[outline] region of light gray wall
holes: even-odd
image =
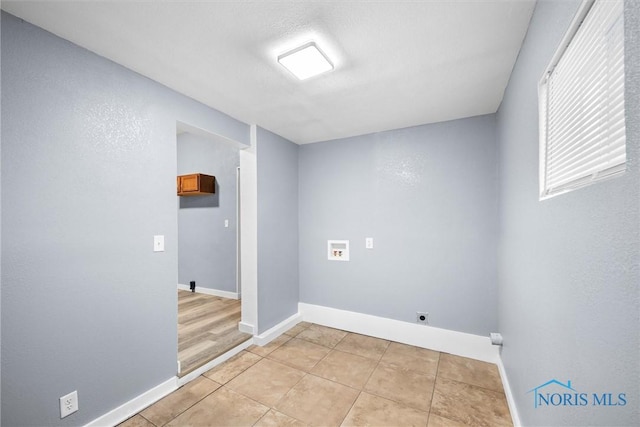
[[[258,216],[257,220],[258,234],[258,332],[262,333],[297,312],[299,296],[298,224],[298,146],[291,142],[262,128],[257,127],[257,148]]]
[[[497,156],[493,115],[484,116],[300,146],[300,298],[302,302],[363,313],[415,323],[417,310],[430,312],[430,325],[448,329],[485,335],[497,328],[496,244],[497,240]],[[327,261],[327,240],[350,240],[350,262]],[[374,250],[365,249],[366,237],[374,237]]]
[[[188,285],[191,280],[196,280],[196,286],[236,293],[237,225],[237,168],[239,164],[239,148],[229,143],[190,133],[182,133],[178,135],[177,153],[178,175],[193,173],[202,173],[216,177],[216,191],[215,195],[192,197],[178,197],[178,283]],[[229,222],[229,226],[225,228],[224,223],[226,218]]]
[[[1,199],[2,201],[1,178],[1,172],[0,174],[0,243],[2,240],[2,210],[1,205],[2,207]],[[0,262],[0,307],[1,309],[2,281],[2,262]],[[1,385],[2,372],[1,351],[0,352],[0,402],[2,402],[1,393],[2,388]],[[2,140],[2,136],[0,131],[0,163],[1,165]],[[2,316],[0,314],[0,344],[1,342],[2,332],[1,320]],[[0,18],[0,47],[1,45],[1,24],[2,20]],[[1,58],[0,54],[0,82],[1,80]],[[0,245],[0,260],[2,259],[2,255],[1,244]],[[1,107],[0,110],[0,130],[2,121],[1,116]],[[1,414],[1,403],[0,406],[0,424],[2,419]],[[0,86],[0,100],[2,95],[1,84]],[[1,6],[1,0],[0,3]]]
[[[2,17],[2,247],[2,426],[34,426],[83,425],[175,375],[177,367],[177,216],[175,186],[176,164],[176,119],[247,144],[250,127],[3,12]],[[59,397],[78,389],[80,411],[60,421],[59,417]],[[153,253],[154,234],[166,235],[166,252]]]
[[[640,2],[626,2],[625,21],[626,45],[627,171],[624,176],[589,186],[542,202],[538,200],[538,137],[537,84],[579,6],[580,1],[538,1],[530,27],[497,117],[497,131],[500,144],[501,221],[499,305],[500,309],[500,329],[504,337],[503,360],[523,424],[528,426],[625,425],[640,425],[639,409],[640,357],[639,327],[640,321],[639,284],[640,236],[638,151],[640,138],[640,47],[638,30],[640,26]],[[534,407],[533,395],[527,391],[552,379],[571,381],[574,388],[580,393],[626,393],[628,404],[623,407]]]

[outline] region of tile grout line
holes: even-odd
[[[340,422],[340,424],[338,425],[342,426],[345,421],[349,415],[349,414],[353,408],[363,392],[364,391],[360,390],[357,395],[353,402],[350,406],[346,413]]]
[[[404,369],[382,361],[382,360],[391,346],[391,341],[389,341],[388,345],[378,361],[376,366],[365,383],[365,388],[368,383],[376,369],[381,365],[387,366],[393,369]],[[425,411],[414,407],[406,403],[387,396],[380,395],[374,391],[365,391],[363,387],[363,392],[367,393],[373,396],[388,400],[401,405],[407,407],[423,412]],[[419,373],[419,372],[407,369],[407,371],[414,373]]]
[[[289,388],[275,404],[271,406],[271,408],[278,411],[278,412],[282,412],[276,408],[281,401],[285,398],[287,394],[301,382],[307,375],[311,375],[307,372],[303,371],[300,371],[304,373],[304,374],[294,385]],[[284,415],[286,415],[295,418],[287,414]],[[289,365],[284,365],[287,366]]]
[[[432,394],[431,399],[429,403],[429,409],[427,421],[427,426],[428,424],[432,414],[432,407],[435,394],[436,383],[438,378],[439,371],[441,358],[442,356],[442,352],[438,352],[438,360],[436,368],[435,376],[433,382]]]
[[[161,427],[154,423],[151,420],[147,419],[141,412],[143,411],[141,411],[136,414],[141,416],[141,417],[152,425],[156,427]],[[136,416],[134,415],[135,416],[128,418],[130,419]],[[167,421],[169,422],[173,420],[174,419]]]
[[[231,380],[235,378],[242,373],[243,373],[252,366],[253,366],[264,358],[261,356],[258,357],[262,358],[255,363],[244,369],[239,373],[229,380],[224,384],[222,384],[210,378],[205,376],[206,372],[198,376],[208,380],[220,385],[218,388],[208,393],[200,399],[195,402],[183,411],[178,414],[173,418],[163,425],[165,425],[169,423],[174,420],[188,410],[203,400],[207,397],[213,394],[219,390],[225,387]],[[235,357],[243,353],[241,352],[236,355],[232,357]],[[186,384],[181,387],[181,388],[186,386]],[[160,425],[156,427],[161,427]],[[215,367],[211,369],[215,369]],[[208,372],[212,370],[207,371]]]
[[[255,423],[251,424],[253,425],[259,421],[261,419],[272,409],[271,406],[266,405],[256,400],[255,399],[240,392],[227,387],[227,383],[218,389],[214,391],[214,393],[220,390],[225,389],[225,391],[239,395],[253,402],[266,408],[267,408],[267,411],[258,418]]]
[[[349,415],[349,414],[363,393],[366,393],[365,388],[371,378],[371,377],[380,364],[380,360],[381,361],[388,348],[390,343],[389,342],[383,353],[380,357],[376,362],[376,364],[367,378],[362,387],[359,391],[354,401],[349,408],[349,409],[342,420],[340,424],[341,425],[343,424]],[[350,334],[348,333],[343,339]],[[360,356],[363,357],[365,356]]]
[[[437,375],[441,378],[459,383],[464,384],[484,390],[488,391],[502,394],[506,396],[504,389],[504,386],[498,372],[498,378],[500,378],[501,390],[497,390],[486,387],[466,381],[463,381],[459,379],[453,378],[448,377],[444,375]],[[463,357],[449,354],[451,353],[440,353],[445,354],[450,356],[459,357]],[[489,362],[482,362],[494,365],[497,369],[497,365]],[[468,369],[473,369],[472,367]]]
[[[221,383],[219,387],[203,396],[201,399],[199,399],[187,408],[178,414],[166,423],[163,425],[166,425],[170,423],[170,422],[174,420],[185,412],[190,409],[194,406],[199,403],[207,397],[213,394],[223,387],[223,386]],[[206,378],[207,380],[212,381],[217,384],[220,384],[208,378]]]
[[[450,378],[443,376],[440,378],[444,379],[469,386],[475,388],[494,393],[500,394],[506,396],[506,394],[504,391],[500,391],[485,387],[456,379]]]
[[[290,368],[298,370],[305,374],[285,393],[283,395],[275,404],[269,406],[271,410],[285,415],[304,424],[304,422],[296,418],[277,409],[278,404],[284,399],[286,395],[304,379],[309,373],[298,368],[289,365],[281,361],[272,359],[267,357],[285,344],[294,339],[301,333],[305,330],[309,328],[310,325],[306,327],[296,335],[287,335],[291,338],[278,346],[262,358],[277,363],[279,363]],[[286,332],[280,335],[286,335],[287,330]],[[260,421],[259,419],[254,425]],[[260,418],[261,420],[264,416]]]
[[[202,374],[201,375],[208,379],[221,385],[221,387],[224,386],[243,373],[250,368],[254,366],[261,361],[265,357],[255,354],[256,353],[251,353],[246,350],[243,350],[236,355],[235,354],[232,358],[222,363],[225,363],[240,355],[244,352],[246,351],[251,354],[259,357],[261,358],[254,363],[243,369],[237,374],[228,380],[223,384],[213,379],[206,376],[205,374],[218,367],[218,366],[222,366],[222,364],[217,366]]]
[[[271,409],[275,410],[279,412],[276,407],[286,396],[290,391],[294,388],[305,378],[309,375],[319,378],[321,378],[314,375],[309,372],[316,366],[320,363],[330,354],[333,349],[322,345],[330,351],[325,355],[317,362],[310,368],[308,372],[289,365],[283,362],[271,359],[268,359],[274,361],[290,367],[294,369],[297,369],[305,373],[276,403]],[[296,337],[309,328],[313,323],[311,324],[294,336],[292,336],[290,340],[286,341],[288,342],[294,339],[298,339]],[[286,413],[284,414],[303,423],[304,425],[304,422]],[[298,338],[301,340],[315,344],[314,342],[308,341],[303,338]],[[344,339],[343,336],[336,345]],[[347,333],[345,337],[349,334]]]
[[[347,417],[363,391],[345,384],[313,374],[311,371],[329,356],[334,351],[341,351],[335,349],[351,332],[345,331],[345,335],[332,347],[330,347],[307,340],[303,338],[298,338],[304,341],[319,345],[328,349],[329,351],[310,368],[308,372],[304,371],[305,375],[284,394],[276,404],[271,408],[277,411],[275,407],[282,401],[289,392],[291,390],[297,386],[302,380],[308,376],[312,376],[319,379],[326,380],[339,385],[350,388],[358,392],[358,393],[353,402],[349,407],[341,421],[340,426]],[[290,417],[304,423],[304,422],[290,415],[284,414]],[[304,330],[303,330],[291,339],[297,338]],[[313,322],[309,327],[305,328],[307,331]],[[370,377],[373,372],[369,375]]]
[[[326,380],[339,385],[350,388],[357,391],[358,393],[356,397],[344,416],[341,421],[340,426],[348,416],[351,410],[360,396],[363,391],[362,389],[358,390],[357,388],[326,378],[315,375],[310,372],[308,374],[320,379]],[[340,352],[341,351],[336,349],[340,342],[341,342],[349,335],[348,331],[335,345],[332,349],[328,347],[330,351],[320,360],[310,369],[312,369],[326,359],[332,351],[336,351]]]
[[[364,385],[363,384],[362,391],[364,392],[367,385],[373,375],[373,374],[380,365],[381,362],[386,352],[390,345],[390,341],[386,347],[384,352],[380,355],[379,359],[376,361],[376,365],[367,378]]]
[[[192,404],[167,421],[163,425],[158,425],[147,419],[142,413],[144,411],[140,411],[139,414],[150,422],[157,427],[161,427],[167,425],[185,412],[203,400],[210,395],[214,393],[223,387],[223,385],[218,383],[217,382],[205,377],[206,380],[211,381],[221,386],[206,394],[199,399],[198,399]],[[193,381],[182,386],[173,392],[174,393],[193,382]],[[201,374],[200,377],[204,377]],[[152,406],[154,405],[149,405]]]
[[[260,359],[237,374],[235,375],[219,388],[218,390],[224,388],[228,391],[236,393],[258,404],[268,408],[268,409],[253,425],[257,423],[271,410],[277,410],[271,405],[267,405],[256,400],[252,397],[245,394],[239,391],[229,388],[228,385],[236,378],[265,359],[274,362],[278,363],[278,361],[273,360],[259,354],[253,353],[248,350],[242,350],[254,355],[260,357]],[[272,351],[273,352],[278,348],[283,344],[281,344]],[[267,356],[272,353],[270,352]]]
[[[500,394],[506,397],[506,393],[481,386],[457,379],[450,378],[446,376],[439,372],[441,358],[439,357],[438,363],[438,367],[436,377],[436,381],[438,378],[460,384],[487,392]],[[448,417],[438,414],[434,414],[440,417],[450,421],[459,422]],[[446,355],[457,357],[462,357],[460,356],[456,356],[449,353],[445,353],[441,352],[439,356]],[[432,404],[435,394],[435,380],[434,382],[434,391],[432,395]],[[432,411],[430,409],[429,417],[430,419]],[[504,391],[504,384],[503,386],[502,386]]]
[[[280,344],[264,356],[245,349],[233,358],[237,358],[245,352],[254,356],[258,356],[257,361],[242,369],[223,384],[205,375],[208,371],[200,375],[204,381],[210,381],[216,384],[220,384],[218,388],[205,394],[194,402],[167,421],[159,425],[146,418],[142,413],[146,408],[137,413],[152,426],[160,427],[170,423],[200,403],[205,399],[223,389],[228,392],[234,392],[268,409],[251,425],[257,424],[270,412],[281,414],[304,424],[302,420],[280,411],[276,408],[283,400],[286,395],[302,381],[309,376],[331,382],[335,384],[349,388],[357,392],[353,400],[339,423],[343,424],[364,392],[372,395],[424,413],[425,411],[391,397],[380,396],[376,391],[369,392],[365,390],[376,370],[387,366],[394,369],[400,369],[415,374],[426,375],[421,371],[405,368],[400,365],[396,365],[383,362],[385,355],[389,354],[393,341],[389,340],[381,355],[376,359],[337,349],[340,344],[352,334],[359,335],[348,331],[338,330],[346,333],[332,347],[296,337],[315,324],[311,323],[294,336],[283,333],[290,338],[285,342]],[[288,389],[279,400],[272,405],[262,403],[249,396],[228,387],[229,383],[265,359],[297,370],[303,373],[299,380]],[[334,351],[361,357],[375,362],[374,366],[361,387],[356,387],[342,383],[336,380],[322,377],[310,372],[326,360]],[[272,359],[268,357],[288,342],[296,338],[307,343],[319,345],[329,351],[319,359],[308,369],[303,369],[288,364],[281,360]],[[497,395],[505,396],[504,385],[500,382],[502,386],[500,391],[474,384],[464,380],[449,378],[447,372],[446,353],[437,351],[438,355],[429,404],[429,408],[427,412],[427,426],[433,414],[446,420],[455,421],[433,412],[433,407],[438,380],[444,380],[449,381]],[[439,368],[443,368],[442,373]],[[186,387],[186,383],[181,388]]]

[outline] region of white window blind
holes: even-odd
[[[617,174],[625,171],[626,147],[624,98],[624,33],[623,0],[594,0],[584,2],[563,42],[539,84],[540,120],[540,199],[548,198]]]

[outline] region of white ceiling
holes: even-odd
[[[301,144],[492,113],[498,108],[529,23],[536,0],[293,1],[185,1],[5,1],[2,9],[247,123],[256,124],[295,142]],[[335,70],[327,74],[300,82],[276,62],[277,55],[312,39],[333,59]]]

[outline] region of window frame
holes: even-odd
[[[538,83],[539,142],[539,201],[545,200],[589,185],[624,173],[626,169],[626,134],[625,138],[625,156],[623,162],[612,167],[603,168],[570,181],[557,187],[548,187],[547,182],[547,158],[549,142],[548,137],[548,123],[549,83],[552,74],[573,41],[592,8],[599,0],[583,0],[575,16],[556,51]],[[623,54],[622,69],[623,77],[622,82],[623,94],[622,98],[623,108],[622,116],[624,113],[624,23],[622,24],[623,38],[622,56]],[[620,18],[624,21],[624,0],[619,0],[622,5],[622,14]],[[623,123],[623,129],[627,126]]]

